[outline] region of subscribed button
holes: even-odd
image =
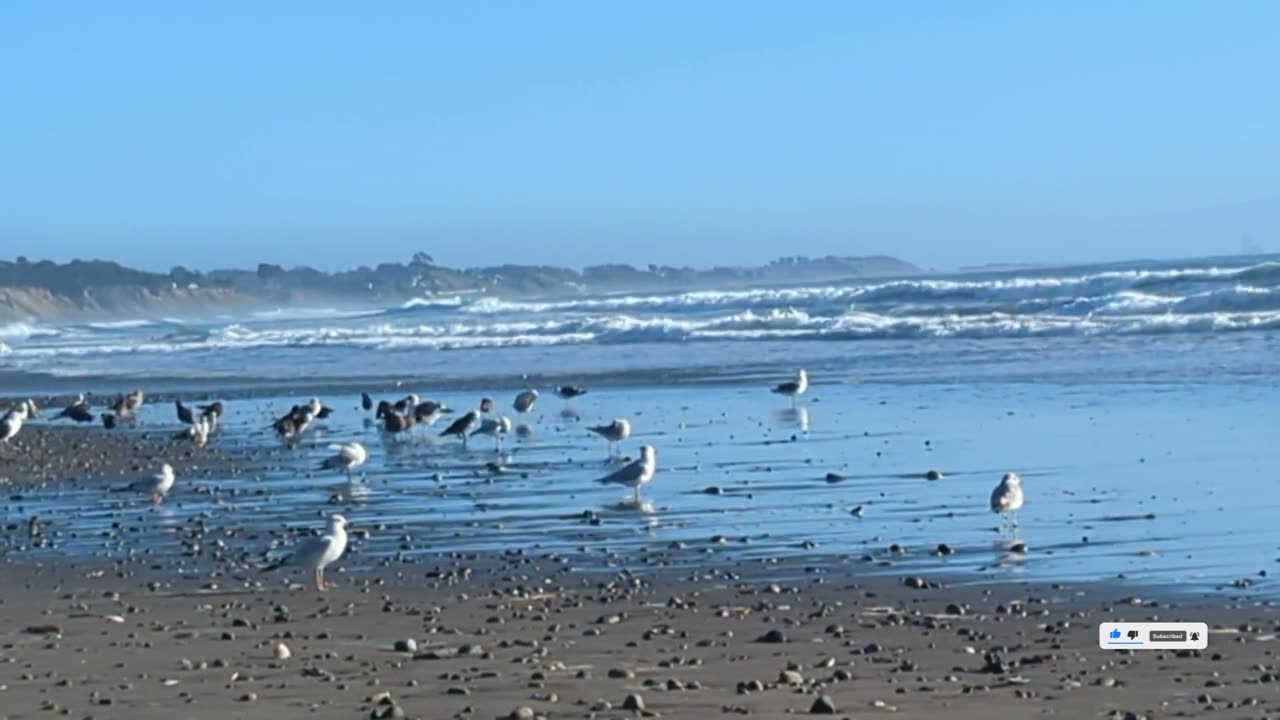
[[[1150,630],[1148,633],[1148,639],[1152,642],[1186,642],[1188,639],[1188,633],[1184,630]]]

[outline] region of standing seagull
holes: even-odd
[[[440,434],[443,436],[456,436],[462,438],[464,449],[468,448],[468,434],[479,424],[481,416],[479,410],[471,410],[454,422]]]
[[[477,428],[471,432],[471,436],[478,435],[489,435],[495,437],[497,451],[501,452],[503,438],[512,431],[512,422],[508,417],[502,416],[494,418],[486,418],[482,420]]]
[[[1015,473],[1011,472],[1004,475],[1002,480],[993,491],[991,496],[990,505],[992,512],[1005,516],[1010,519],[1013,527],[1017,528],[1017,512],[1023,505],[1025,500],[1020,477]]]
[[[589,427],[588,430],[602,437],[608,441],[609,445],[610,458],[616,456],[616,446],[630,437],[631,433],[631,424],[627,419],[617,418],[607,425]]]
[[[157,505],[162,503],[175,482],[175,474],[172,466],[166,463],[161,467],[161,472],[150,477],[141,479],[135,482],[129,488],[133,490],[144,492],[150,495],[152,502]]]
[[[640,503],[640,487],[650,482],[656,473],[656,449],[649,445],[643,445],[640,458],[606,477],[597,481],[602,484],[615,484],[634,488],[636,504]]]
[[[800,369],[797,374],[796,380],[779,384],[771,391],[776,394],[786,395],[790,397],[792,401],[792,407],[796,407],[797,399],[807,391],[809,383],[806,370]]]
[[[317,590],[322,592],[326,590],[324,579],[324,569],[341,557],[346,548],[348,539],[346,529],[348,523],[343,516],[335,514],[330,517],[326,533],[322,536],[309,538],[299,545],[293,553],[282,560],[264,569],[266,571],[274,570],[287,565],[300,566],[313,570]]]
[[[351,443],[347,444],[334,444],[329,448],[337,451],[337,453],[325,459],[319,469],[334,469],[346,472],[349,482],[352,478],[352,471],[366,462],[367,458],[367,450],[359,443]]]
[[[537,389],[528,389],[519,393],[514,399],[513,406],[517,413],[524,414],[531,412],[536,404],[539,395]]]
[[[16,436],[20,431],[24,423],[28,418],[30,414],[30,406],[29,401],[24,401],[15,408],[9,411],[0,421],[0,442],[6,443]]]

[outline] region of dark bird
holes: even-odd
[[[101,418],[104,429],[110,430],[117,428],[117,415],[114,413],[103,413]]]
[[[417,423],[430,426],[439,420],[442,415],[451,412],[443,404],[427,400],[419,403],[413,409],[413,415]]]
[[[197,406],[203,416],[216,418],[220,419],[224,412],[225,407],[223,402],[217,400],[216,402],[206,405]]]
[[[324,407],[317,398],[313,398],[308,405],[294,405],[287,414],[276,420],[273,426],[278,435],[287,438],[296,438],[311,427],[316,418],[320,417]]]
[[[56,418],[67,418],[80,423],[84,423],[93,422],[96,418],[90,410],[90,406],[84,395],[80,394],[77,399],[65,407]]]
[[[368,393],[362,392],[361,395],[361,406],[363,410],[367,412],[374,409],[374,402],[372,398]]]
[[[461,438],[465,449],[468,445],[467,440],[470,433],[479,423],[481,416],[480,410],[472,410],[456,420],[440,434],[442,437],[449,436],[456,436]]]
[[[486,397],[481,400],[479,408],[481,413],[487,415],[493,411],[495,403],[492,398]]]
[[[328,406],[321,404],[315,414],[317,419],[327,419],[333,414],[333,410]]]
[[[513,402],[513,408],[518,413],[525,414],[531,411],[537,402],[538,396],[538,391],[534,389],[528,389],[517,394]]]
[[[375,419],[382,419],[387,415],[393,412],[394,408],[392,404],[386,400],[382,400],[377,403],[375,415]]]
[[[558,396],[567,401],[579,396],[584,395],[588,392],[585,388],[571,385],[565,385],[557,388],[555,391]]]
[[[400,435],[407,432],[410,432],[416,423],[414,416],[402,414],[389,407],[382,416],[384,432],[394,435]]]
[[[396,411],[401,414],[408,414],[413,411],[415,407],[419,404],[419,397],[415,394],[411,394],[395,402],[393,406]]]
[[[196,421],[196,417],[194,411],[189,407],[185,405],[179,400],[175,400],[175,404],[176,414],[179,421],[187,425],[194,425]]]

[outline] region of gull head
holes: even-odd
[[[330,517],[329,523],[331,531],[344,530],[349,526],[349,524],[345,517],[339,514],[335,514]]]
[[[169,463],[164,463],[161,468],[160,477],[167,480],[171,480],[176,476],[173,468]]]
[[[1005,474],[1003,477],[1003,482],[1008,485],[1014,487],[1020,486],[1021,482],[1020,476],[1016,473],[1011,472]]]
[[[641,460],[646,465],[652,466],[656,465],[656,448],[650,445],[644,445],[641,449]]]

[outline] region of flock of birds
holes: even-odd
[[[409,435],[418,427],[431,427],[452,411],[444,405],[411,394],[395,402],[375,402],[369,394],[362,393],[362,406],[392,439]],[[317,590],[325,590],[324,569],[342,556],[347,544],[347,520],[336,513],[329,518],[324,534],[304,540],[290,555],[263,568],[269,570],[287,566],[304,567],[313,573]],[[461,415],[438,434],[443,437],[457,437],[466,448],[469,438],[479,435],[494,437],[498,452],[515,425],[509,417],[497,414],[494,400],[484,397],[477,407]],[[225,409],[223,402],[189,406],[175,399],[176,417],[185,427],[173,436],[202,448],[216,430]],[[277,435],[292,445],[319,420],[329,417],[333,410],[314,397],[307,404],[295,405],[271,424]],[[597,481],[602,484],[633,488],[637,505],[640,501],[640,489],[652,481],[657,471],[657,449],[643,444],[638,458]],[[1018,511],[1025,502],[1020,476],[1007,472],[991,494],[990,509],[1016,528]],[[329,445],[334,454],[325,458],[317,469],[345,473],[350,482],[355,471],[366,463],[370,454],[360,442]],[[100,418],[107,430],[135,420],[145,398],[139,389],[116,398]],[[166,463],[159,472],[122,488],[147,494],[155,504],[162,503],[175,484],[175,471]],[[37,406],[30,398],[15,405],[0,420],[0,448],[18,435],[27,420],[39,415]],[[609,423],[587,428],[608,442],[610,460],[616,459],[620,444],[631,437],[632,425],[626,418],[618,418]],[[809,388],[808,374],[801,368],[793,380],[776,385],[771,392],[791,398],[793,409]],[[83,393],[71,402],[56,416],[84,424],[98,421]],[[533,412],[540,396],[536,389],[528,389],[516,394],[511,407],[519,416]],[[567,402],[588,392],[579,386],[567,385],[556,388],[555,393]]]

